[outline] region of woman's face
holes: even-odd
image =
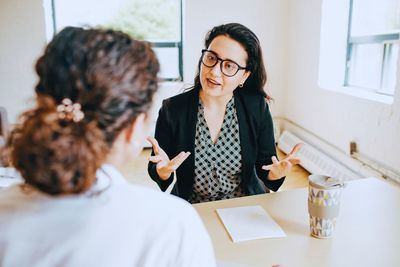
[[[215,97],[232,95],[234,90],[241,84],[243,84],[250,74],[250,72],[243,69],[240,69],[233,77],[228,77],[221,72],[221,62],[220,59],[214,67],[208,67],[201,63],[200,68],[200,81],[204,94]],[[210,53],[211,57],[216,56],[223,60],[230,60],[231,62],[227,62],[229,67],[232,62],[238,64],[241,67],[247,67],[247,53],[242,45],[238,42],[225,35],[221,35],[214,38],[207,49],[207,50],[215,53]]]

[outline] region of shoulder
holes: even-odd
[[[186,217],[186,216],[195,212],[192,206],[187,202],[182,199],[160,191],[142,186],[136,185],[126,185],[118,188],[116,190],[115,196],[121,199],[121,201],[129,203],[133,208],[142,214],[142,216],[170,218],[172,220],[178,220]]]
[[[197,90],[193,89],[192,89],[190,90],[189,90],[164,100],[163,103],[162,107],[171,111],[176,110],[182,109],[182,107],[188,106],[192,106],[186,104],[190,103],[195,102],[196,98],[196,94]]]
[[[145,199],[148,203],[146,208],[156,213],[158,217],[153,216],[151,222],[151,232],[147,235],[153,235],[153,240],[157,240],[157,245],[163,249],[160,253],[164,253],[172,255],[177,255],[175,259],[171,261],[171,266],[189,266],[194,267],[215,266],[215,256],[213,250],[212,243],[208,233],[200,217],[193,207],[189,203],[182,199],[168,194],[155,191],[142,190],[145,194]]]
[[[125,191],[130,197],[130,203],[133,208],[134,216],[137,222],[138,219],[146,224],[146,229],[149,229],[148,236],[157,239],[158,244],[164,243],[173,254],[179,252],[181,260],[187,263],[178,266],[207,266],[203,264],[188,264],[196,258],[194,262],[204,263],[205,259],[212,262],[213,260],[212,244],[208,234],[198,214],[195,210],[189,203],[182,199],[169,194],[140,186],[129,185]]]
[[[236,90],[235,93],[238,97],[242,99],[247,103],[253,103],[251,104],[258,103],[264,103],[266,102],[265,98],[259,91],[246,89],[240,89],[240,88]]]
[[[235,92],[236,97],[244,106],[247,111],[252,112],[259,113],[259,112],[263,113],[267,108],[268,110],[268,103],[265,97],[259,92],[255,90],[243,90],[237,89]]]
[[[137,203],[135,209],[140,212],[143,217],[148,217],[149,224],[153,225],[152,229],[159,229],[163,232],[158,234],[160,235],[176,236],[176,237],[184,235],[186,237],[192,235],[196,235],[200,233],[207,234],[199,216],[193,207],[186,201],[173,195],[140,186],[133,186],[129,189],[131,190],[131,195],[134,195],[133,203]],[[162,231],[159,226],[162,225]]]

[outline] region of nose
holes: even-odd
[[[221,72],[221,64],[222,64],[221,60],[218,60],[215,66],[212,67],[210,71],[215,77],[220,77],[222,73]]]

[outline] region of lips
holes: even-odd
[[[209,78],[206,79],[208,84],[212,86],[220,86],[221,84],[213,79]]]

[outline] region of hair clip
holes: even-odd
[[[69,121],[71,120],[76,123],[80,121],[84,118],[84,114],[81,110],[81,105],[78,103],[74,103],[68,98],[64,98],[61,103],[61,104],[58,105],[56,109],[58,114],[59,119],[67,120]]]

